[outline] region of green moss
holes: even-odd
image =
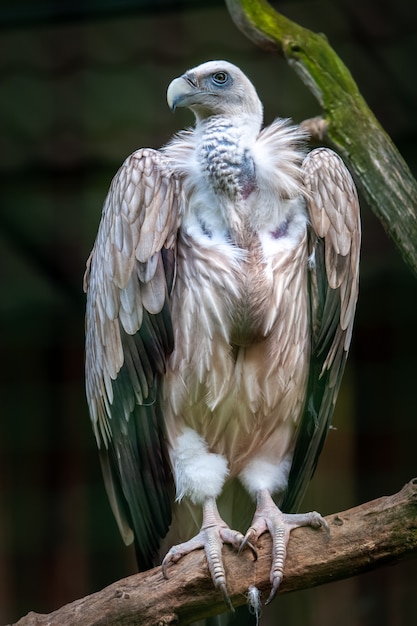
[[[417,209],[416,205],[417,183],[392,141],[382,128],[362,97],[350,72],[329,44],[325,35],[312,32],[278,13],[264,0],[225,0],[230,12],[237,26],[255,43],[266,50],[280,53],[295,70],[320,103],[326,123],[326,140],[339,152],[356,176],[369,203],[398,247],[403,257],[417,275]]]

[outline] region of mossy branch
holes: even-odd
[[[286,18],[277,12],[264,0],[226,0],[226,4],[235,23],[255,44],[267,50],[280,53],[300,76],[318,100],[323,110],[323,119],[308,121],[305,125],[312,134],[329,143],[343,158],[354,174],[369,204],[399,248],[404,258],[417,275],[417,182],[392,141],[376,119],[363,98],[351,74],[332,48],[324,35],[315,33]]]

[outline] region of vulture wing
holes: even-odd
[[[158,397],[158,383],[165,370],[166,359],[174,347],[170,308],[170,295],[175,278],[177,232],[179,223],[181,192],[179,181],[170,173],[163,156],[157,151],[147,149],[134,152],[124,163],[113,180],[105,202],[97,238],[87,264],[84,287],[87,294],[86,325],[86,388],[91,418],[98,445],[107,492],[124,541],[129,545],[135,538],[139,566],[144,569],[152,567],[161,539],[167,532],[171,519],[171,478],[166,450],[163,419]]]
[[[307,154],[302,166],[305,187],[308,194],[307,202],[310,224],[310,291],[312,340],[311,345],[311,359],[306,402],[300,424],[287,493],[283,505],[284,510],[296,509],[314,472],[330,423],[349,349],[358,292],[360,240],[361,235],[358,196],[352,177],[340,158],[331,149],[319,148]]]

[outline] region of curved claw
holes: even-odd
[[[170,555],[171,549],[167,554],[162,561],[161,566],[163,577],[168,580],[167,568],[170,563],[174,563],[175,561],[171,554]]]
[[[242,553],[245,548],[247,547],[251,550],[255,562],[258,558],[258,554],[256,549],[253,544],[250,540],[252,537],[252,533],[254,537],[255,535],[254,531],[253,533],[249,532],[254,530],[251,527],[244,536],[238,549],[238,554]]]
[[[321,515],[321,514],[315,511],[311,511],[313,512],[307,513],[304,515],[310,516],[310,523],[309,525],[315,528],[321,528],[326,532],[326,536],[329,537],[330,535],[330,528],[327,522]]]
[[[229,611],[234,612],[234,608],[231,602],[230,598],[228,594],[226,584],[222,583],[218,585],[218,587],[222,594],[225,603],[228,608]]]
[[[282,574],[281,576],[277,576],[273,579],[270,593],[266,601],[265,600],[265,605],[268,605],[275,597],[279,587],[282,580]]]
[[[204,548],[204,538],[200,533],[188,541],[171,547],[165,556],[161,565],[163,577],[168,580],[167,569],[168,566],[177,562],[184,556],[195,550]]]

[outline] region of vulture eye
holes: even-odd
[[[224,85],[227,81],[229,77],[227,73],[222,71],[219,71],[212,75],[212,79],[215,84],[220,85]]]

